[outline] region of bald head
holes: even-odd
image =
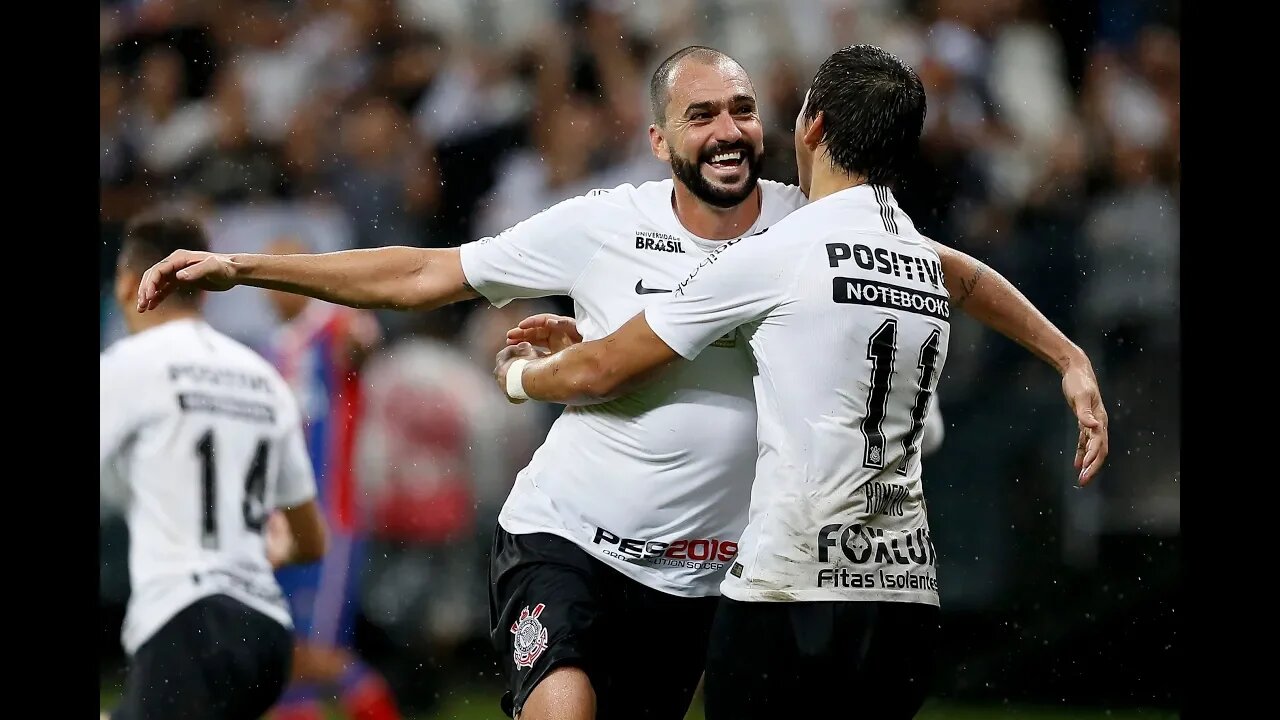
[[[758,116],[755,93],[749,77],[739,63],[720,51],[703,46],[691,46],[674,53],[660,64],[651,79],[650,92],[654,122],[649,129],[651,150],[657,158],[670,163],[673,177],[702,203],[715,208],[728,209],[739,205],[755,191],[763,157],[763,129]]]
[[[667,106],[671,97],[671,90],[676,78],[678,70],[687,63],[694,63],[710,65],[725,63],[737,68],[745,76],[745,72],[737,61],[721,51],[706,46],[694,45],[678,50],[663,61],[653,73],[650,83],[649,94],[654,123],[660,126],[665,124]]]

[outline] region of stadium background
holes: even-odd
[[[123,220],[156,201],[197,207],[210,223],[215,249],[255,250],[288,236],[319,250],[390,245],[451,246],[486,235],[590,188],[664,178],[670,171],[647,152],[647,79],[661,57],[688,43],[709,44],[738,58],[755,82],[767,133],[765,178],[794,181],[791,128],[812,71],[831,50],[860,41],[886,46],[921,72],[930,100],[921,158],[898,198],[923,232],[978,257],[1005,275],[1093,357],[1111,416],[1111,457],[1091,488],[1072,488],[1074,430],[1051,369],[963,316],[953,323],[952,350],[939,396],[947,428],[942,448],[927,461],[926,488],[939,555],[945,625],[943,667],[927,717],[1041,717],[1088,717],[1103,709],[1166,717],[1181,701],[1174,679],[1180,556],[1180,339],[1179,335],[1180,13],[1177,0],[668,0],[660,2],[521,0],[101,0],[100,5],[100,111],[101,345],[122,336],[109,291]],[[414,717],[497,717],[497,682],[484,636],[484,551],[508,484],[554,416],[554,408],[522,406],[511,422],[474,430],[505,450],[497,463],[438,456],[433,468],[466,491],[472,509],[405,528],[367,513],[380,558],[366,566],[358,649],[385,672]],[[385,356],[410,342],[455,347],[483,378],[504,328],[530,312],[571,307],[555,299],[498,311],[476,302],[431,315],[382,313]],[[120,683],[119,625],[127,595],[126,534],[115,507],[104,502],[101,513],[99,685],[107,702]],[[242,288],[210,297],[210,322],[261,348],[278,322],[261,290]],[[372,441],[362,456],[365,501],[386,500],[389,487],[437,486],[429,473],[389,483],[395,452]],[[439,419],[399,406],[366,429],[371,436],[408,423],[429,446]],[[655,631],[636,618],[636,642]]]

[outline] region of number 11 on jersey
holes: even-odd
[[[860,427],[865,441],[864,468],[883,469],[885,460],[886,440],[883,429],[889,395],[892,389],[897,342],[897,321],[889,318],[871,336],[868,342],[867,359],[872,361],[871,391],[868,397],[867,411]],[[903,439],[903,458],[896,469],[896,474],[905,475],[910,460],[917,451],[934,382],[939,351],[940,332],[935,328],[921,347],[917,366],[920,370],[919,387],[911,412],[911,427]]]

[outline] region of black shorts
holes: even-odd
[[[705,690],[706,720],[749,720],[753,718],[870,718],[892,720],[912,718],[923,704],[935,673],[940,614],[936,606],[915,603],[843,601],[831,602],[738,602],[723,597],[716,615],[709,644]]]
[[[290,632],[277,621],[226,595],[214,595],[198,600],[177,613],[137,650],[130,662],[120,705],[110,713],[112,720],[156,720],[178,718],[185,720],[257,720],[276,702],[286,684],[291,669],[293,640]]]
[[[672,595],[641,585],[598,560],[568,540],[544,533],[513,535],[496,528],[490,570],[490,619],[492,643],[499,653],[508,688],[502,699],[502,710],[511,716],[520,711],[535,686],[553,669],[561,665],[580,668],[588,675],[596,695],[597,720],[683,720],[703,672],[707,640],[718,597],[687,598]]]

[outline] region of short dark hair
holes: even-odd
[[[865,176],[868,183],[891,186],[897,183],[918,151],[926,110],[926,98],[922,82],[916,72],[892,54],[876,46],[863,44],[847,47],[834,53],[818,68],[811,86],[804,116],[806,121],[812,121],[820,111],[824,114],[824,142],[834,165],[847,172]]]
[[[737,61],[725,53],[710,47],[698,45],[691,45],[676,51],[666,58],[657,68],[651,77],[649,87],[649,98],[655,124],[661,125],[665,123],[666,107],[670,99],[671,76],[677,64],[686,57],[692,56],[697,60],[708,63],[716,62],[722,59],[727,59],[737,64]]]
[[[209,247],[206,234],[199,220],[189,213],[169,210],[144,211],[130,219],[125,227],[119,261],[121,267],[141,273],[164,259],[177,250],[208,251]],[[199,290],[191,286],[179,286],[169,300],[192,301],[198,296]]]

